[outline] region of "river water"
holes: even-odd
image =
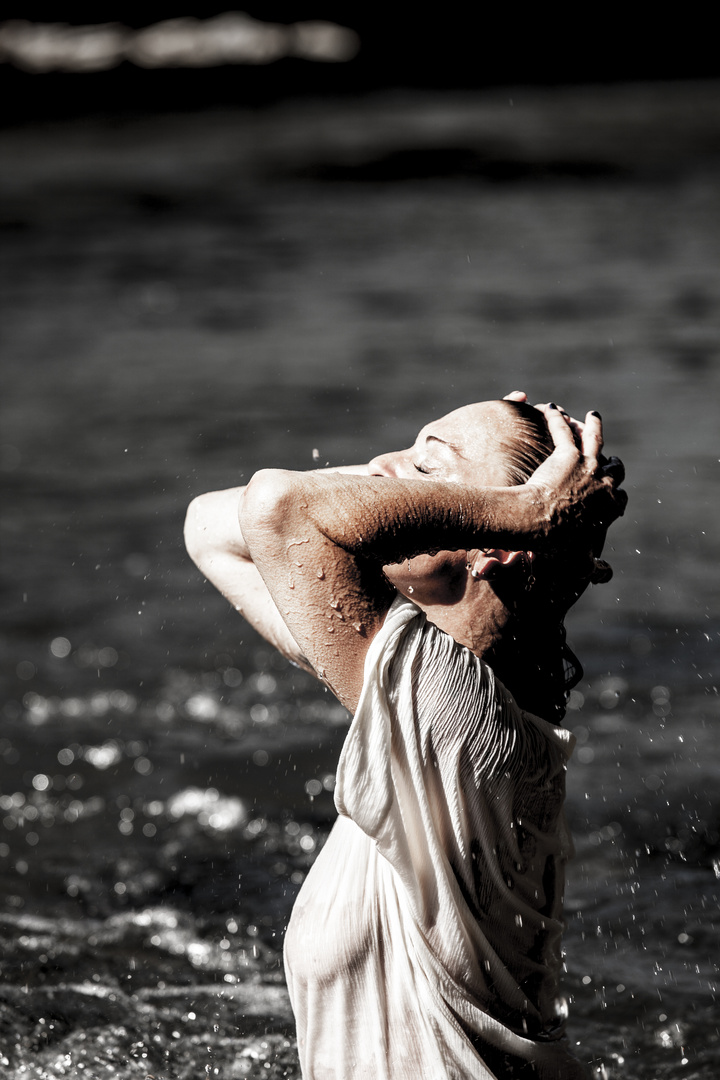
[[[611,537],[612,583],[591,590],[569,622],[569,638],[586,668],[566,719],[579,741],[569,776],[568,808],[577,850],[568,881],[566,949],[571,1040],[602,1077],[654,1080],[712,1077],[719,1069],[717,936],[720,859],[720,777],[714,732],[718,721],[720,390],[720,87],[670,86],[288,104],[265,110],[67,122],[2,131],[3,569],[0,825],[0,1062],[7,1077],[299,1077],[292,1018],[282,975],[281,940],[294,897],[332,822],[334,771],[349,717],[327,692],[272,654],[189,564],[180,541],[184,509],[195,493],[244,481],[258,466],[349,462],[407,444],[421,423],[463,403],[525,388],[531,398],[604,413],[608,449],[626,461],[630,509]]]

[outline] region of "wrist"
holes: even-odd
[[[516,512],[518,525],[523,538],[523,544],[529,548],[535,548],[542,550],[547,544],[550,529],[551,517],[551,509],[546,490],[539,485],[529,482],[513,489],[517,494]]]

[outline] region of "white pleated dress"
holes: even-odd
[[[297,1026],[303,1080],[504,1080],[508,1077],[578,1080],[587,1074],[569,1053],[564,1036],[566,1010],[558,992],[564,865],[572,846],[563,811],[566,764],[574,743],[571,734],[523,711],[480,659],[431,624],[411,601],[397,597],[367,655],[361,698],[341,754],[335,791],[339,818],[297,898],[285,941],[286,975]]]

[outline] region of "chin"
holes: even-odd
[[[420,555],[401,563],[391,564],[384,567],[384,573],[393,586],[404,596],[421,605],[452,603],[460,571],[466,577],[466,554],[455,552],[441,552],[435,555]]]

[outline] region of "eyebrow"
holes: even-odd
[[[433,441],[438,442],[448,447],[460,457],[465,458],[458,445],[438,437],[431,434],[426,436],[426,442]]]

